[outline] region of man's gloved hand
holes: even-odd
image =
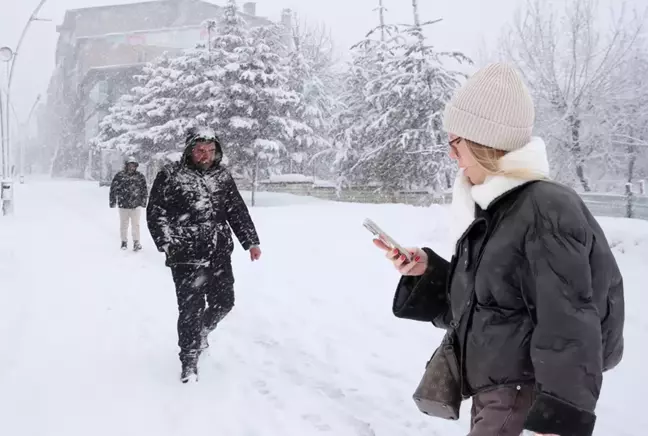
[[[110,208],[115,208],[116,206],[116,204],[112,203],[110,204]]]

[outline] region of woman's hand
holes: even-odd
[[[425,271],[428,264],[428,256],[421,248],[407,248],[412,257],[412,261],[408,262],[405,256],[396,249],[393,249],[389,246],[379,239],[374,239],[373,241],[376,246],[384,251],[387,258],[391,260],[396,269],[403,275],[410,276],[421,276]]]

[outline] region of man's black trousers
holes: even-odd
[[[180,356],[192,351],[197,351],[200,347],[202,329],[213,330],[222,319],[230,312],[234,305],[234,279],[230,257],[214,266],[173,265],[171,269],[176,289],[177,300],[179,313],[177,325],[178,333],[178,344],[180,348]]]

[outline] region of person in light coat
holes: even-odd
[[[118,172],[114,177],[111,184],[109,192],[109,204],[110,208],[119,207],[121,249],[126,251],[128,244],[128,229],[130,224],[133,241],[133,248],[136,252],[142,249],[140,234],[140,222],[142,209],[147,206],[148,190],[146,179],[142,173],[138,171],[138,161],[132,156],[126,159],[123,170]]]

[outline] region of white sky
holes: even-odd
[[[510,21],[516,8],[524,4],[524,0],[419,0],[420,16],[423,21],[442,18],[442,22],[435,24],[428,33],[431,43],[441,50],[461,50],[478,63],[480,50],[494,45],[502,27]],[[50,18],[53,22],[33,22],[16,64],[12,89],[12,101],[22,122],[38,94],[45,93],[53,67],[55,49],[57,38],[56,25],[60,24],[67,9],[133,2],[128,0],[48,0],[40,14],[41,18]],[[340,52],[344,52],[348,47],[362,38],[370,29],[378,24],[378,15],[373,10],[378,4],[378,0],[257,0],[257,14],[278,21],[282,8],[291,8],[299,13],[301,18],[309,21],[326,23],[330,28]],[[22,28],[39,0],[0,0],[0,45],[16,46]],[[411,0],[383,0],[387,10],[387,22],[412,23]],[[628,0],[632,6],[648,6],[648,0]],[[0,86],[5,87],[4,72],[0,76]],[[226,0],[207,0],[217,4],[224,4]],[[240,7],[244,0],[238,0]],[[567,0],[554,0],[560,2]]]

